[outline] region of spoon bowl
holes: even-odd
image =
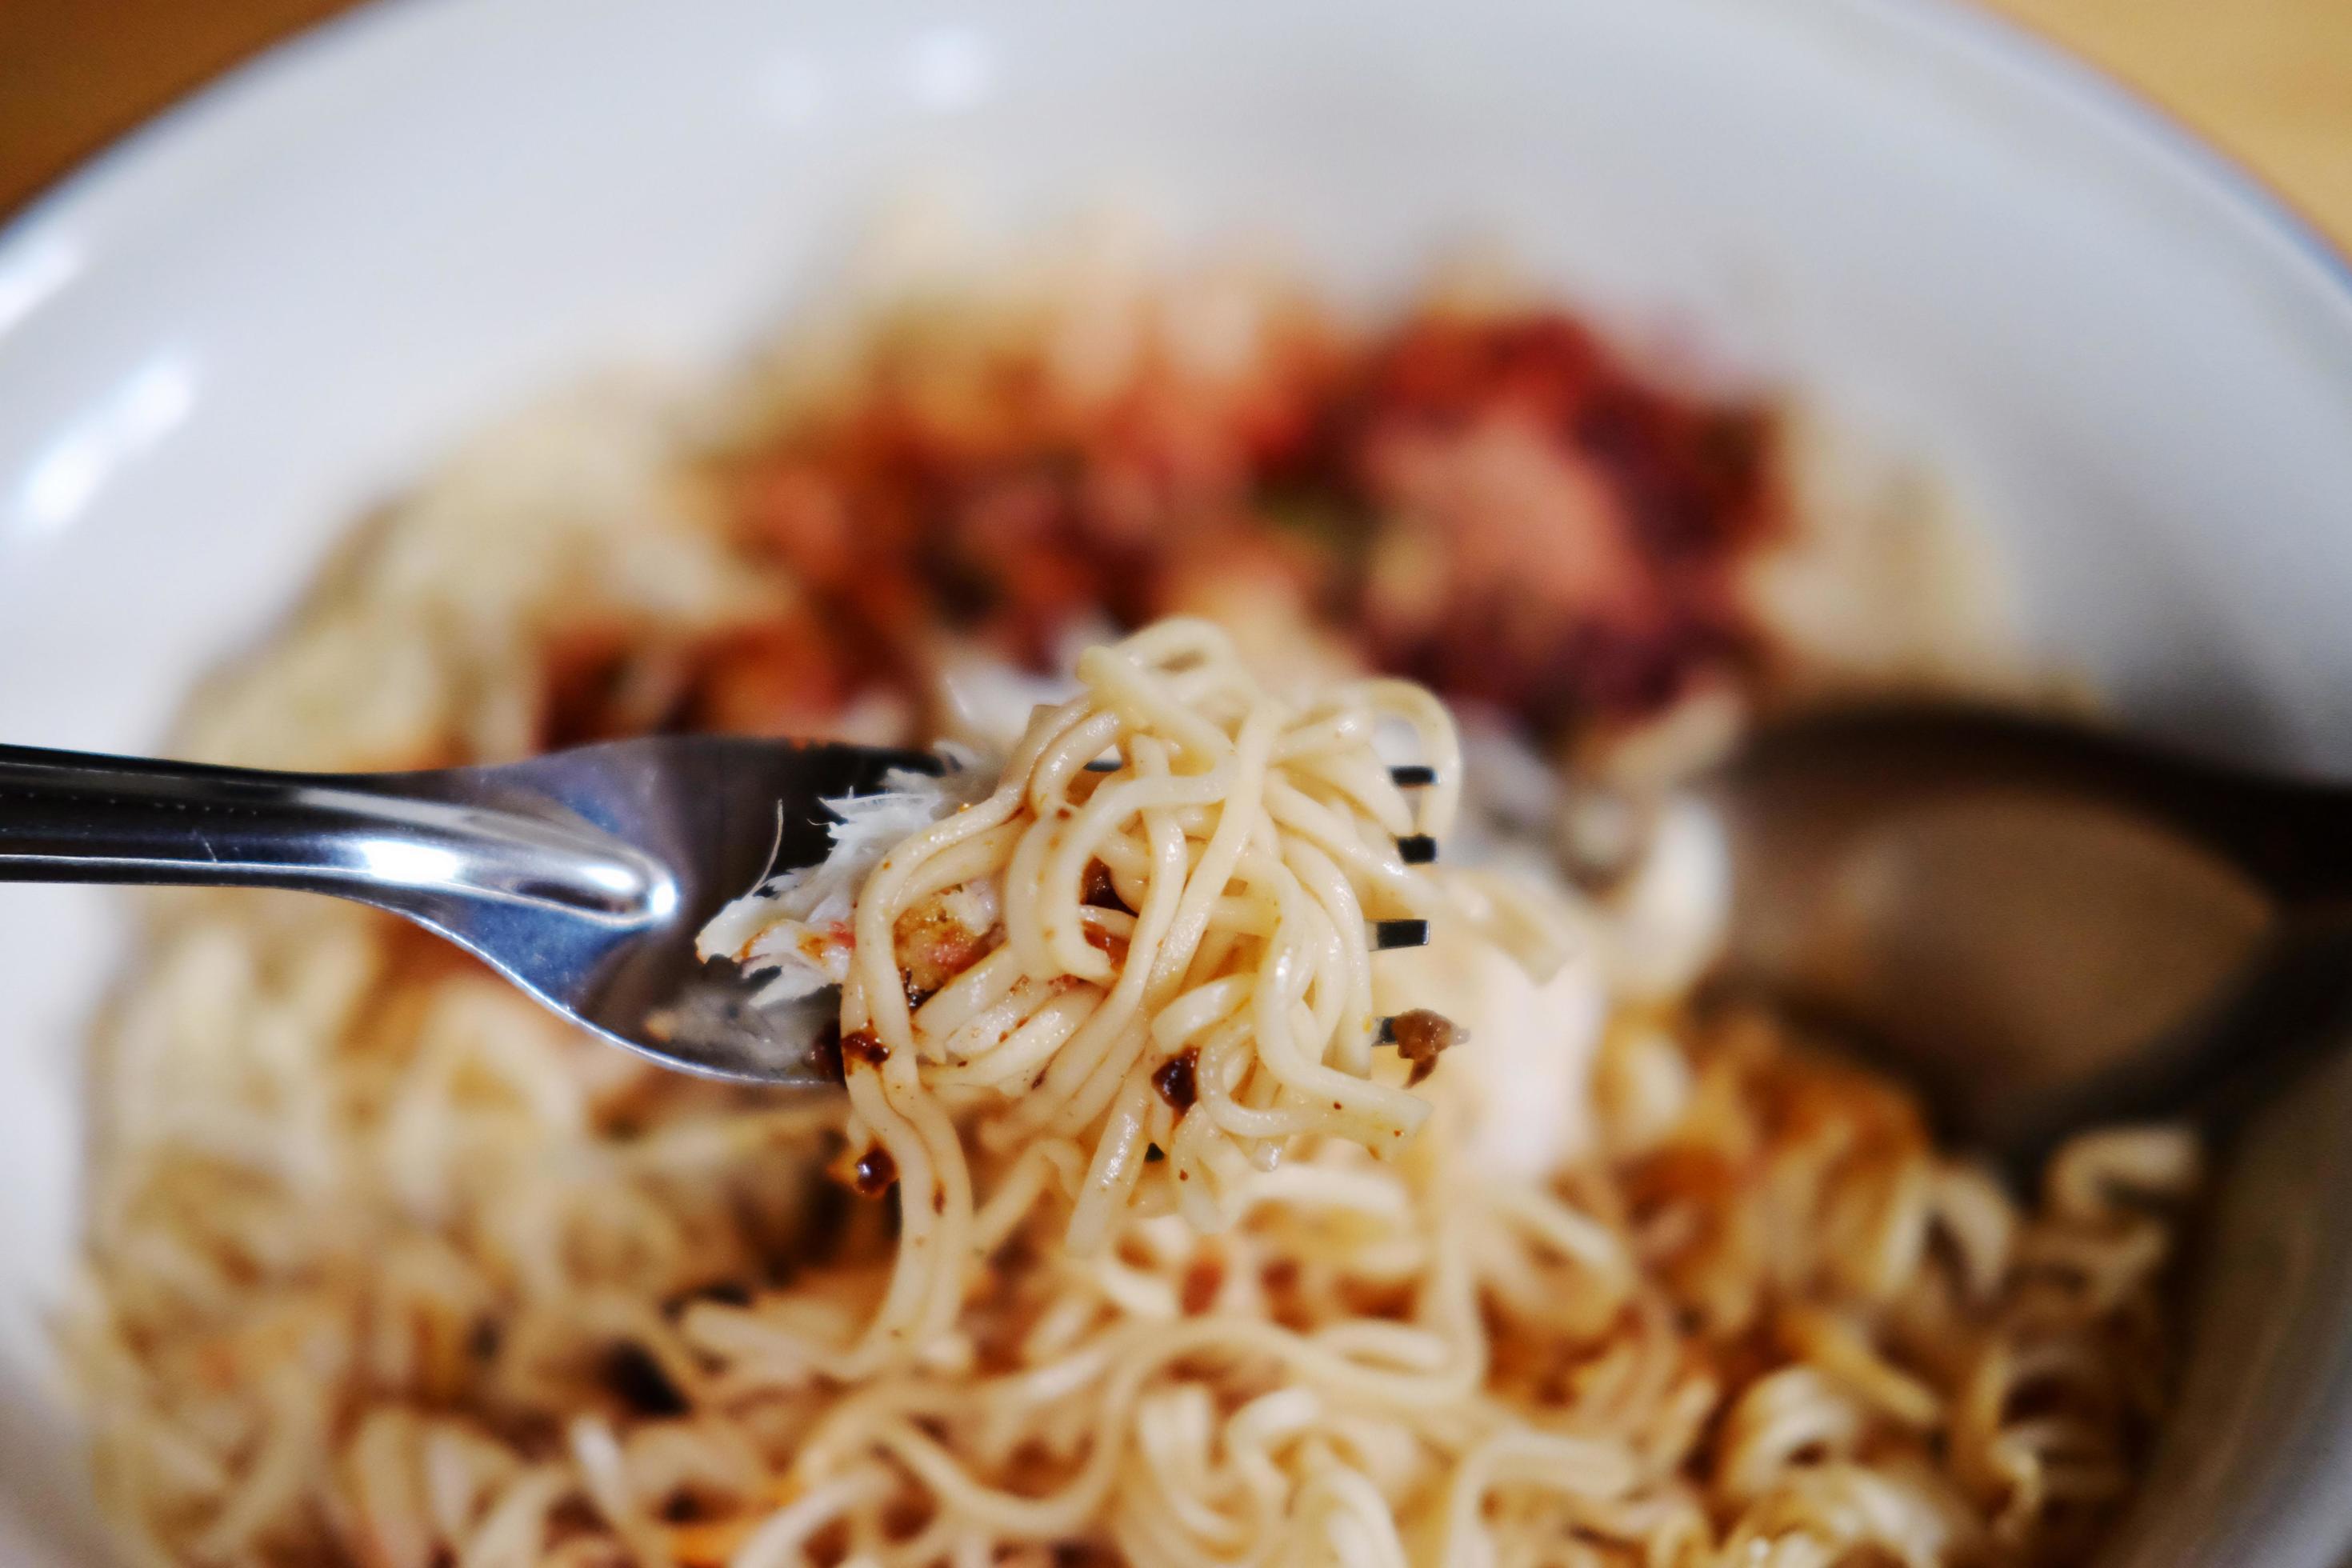
[[[1923,1089],[1950,1134],[2029,1169],[2055,1140],[2093,1122],[2197,1111],[2227,1121],[2303,1053],[2331,1038],[2352,993],[2352,931],[2342,893],[2352,887],[2352,795],[2330,786],[2245,775],[2068,722],[1968,708],[1908,706],[1842,711],[1768,729],[1708,783],[1705,794],[1729,852],[1733,909],[1720,974],[1725,990],[1759,993],[1826,1022]]]

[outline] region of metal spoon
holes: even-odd
[[[2022,1163],[2088,1121],[2186,1113],[2230,1119],[2342,1021],[2352,982],[2352,789],[2241,773],[2074,724],[1960,707],[1853,710],[1767,729],[1706,786],[1729,850],[1734,910],[1721,972],[1730,987],[1757,989],[1833,1020],[1927,1093],[1953,1136]]]
[[[771,872],[820,860],[829,847],[821,799],[872,790],[890,766],[937,767],[923,755],[864,748],[716,737],[662,737],[591,746],[500,766],[351,775],[280,773],[0,746],[0,881],[142,883],[278,888],[331,894],[398,912],[468,950],[552,1009],[612,1041],[694,1074],[785,1085],[817,1085],[807,1021],[751,1007],[751,984],[733,965],[698,959],[694,936],[719,908]]]
[[[1906,709],[1816,719],[1763,733],[1707,787],[1727,848],[1735,906],[1722,981],[1822,1010],[1927,1094],[1948,1133],[2000,1156],[2021,1183],[2054,1141],[2101,1121],[2189,1117],[2206,1129],[2217,1170],[2203,1220],[2187,1248],[2187,1337],[2173,1409],[2132,1507],[2097,1558],[2102,1568],[2325,1568],[2343,1563],[2352,1521],[2352,789],[2249,775],[2063,723],[1969,710]]]

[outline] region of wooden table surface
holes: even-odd
[[[2132,81],[2245,160],[2346,245],[2352,246],[2352,0],[1993,0],[1999,8]],[[0,213],[5,213],[123,130],[269,41],[347,6],[351,0],[0,0]]]

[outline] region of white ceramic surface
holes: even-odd
[[[308,37],[161,121],[20,220],[0,243],[0,738],[106,749],[152,744],[194,670],[268,624],[352,511],[488,415],[615,359],[711,360],[825,277],[880,193],[944,177],[1016,225],[1119,198],[1150,209],[1178,239],[1263,233],[1350,289],[1399,285],[1446,241],[1486,235],[1628,330],[1687,330],[1948,460],[2003,542],[2039,647],[2091,671],[2135,716],[2257,755],[2352,765],[2352,288],[2316,244],[2219,162],[2085,74],[1989,22],[1924,0],[1489,0],[1370,7],[1342,0],[1176,0],[1149,5],[823,5],[760,0],[407,0]],[[81,890],[0,889],[0,1562],[39,1567],[89,1553],[71,1430],[45,1385],[42,1313],[66,1277],[75,1201],[77,1041],[112,956],[106,900]]]

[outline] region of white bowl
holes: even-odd
[[[1148,207],[1175,237],[1275,233],[1307,267],[1352,290],[1408,282],[1444,241],[1498,237],[1538,274],[1622,324],[1675,324],[1942,458],[1966,483],[2016,573],[2034,648],[2087,671],[2136,719],[2275,760],[2352,764],[2352,273],[2244,178],[2096,79],[1988,20],[1923,0],[1475,0],[1371,7],[1339,0],[1184,0],[1138,7],[1004,0],[959,7],[779,5],[771,0],[484,0],[374,8],[286,47],[146,131],[20,220],[0,243],[0,738],[116,750],[152,746],[194,671],[268,624],[353,512],[487,416],[614,359],[711,360],[822,280],[877,196],[916,179],[949,180],[1019,225],[1118,197]],[[8,889],[0,915],[0,1558],[33,1568],[92,1553],[74,1443],[53,1391],[43,1314],[66,1278],[76,1216],[79,1040],[114,952],[108,902],[83,889]],[[2316,1563],[2341,1541],[2341,1517],[2280,1493],[2263,1563]]]

